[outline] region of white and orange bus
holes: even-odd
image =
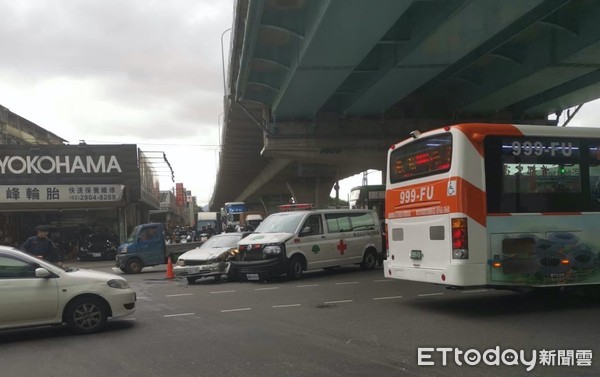
[[[388,242],[387,259],[384,263],[384,275],[389,278],[435,283],[457,288],[473,287],[513,288],[600,284],[600,129],[589,128],[496,124],[459,124],[423,133],[413,132],[410,138],[392,146],[389,151],[386,184],[386,221]]]

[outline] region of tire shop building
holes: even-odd
[[[50,237],[68,254],[75,254],[82,239],[89,234],[107,234],[117,242],[123,242],[129,231],[137,224],[148,222],[150,210],[158,210],[160,195],[158,179],[154,173],[149,159],[134,145],[88,145],[83,143],[79,145],[0,145],[0,244],[18,246],[28,237],[35,234],[34,228],[40,224],[51,225]]]

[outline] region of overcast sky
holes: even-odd
[[[0,105],[73,143],[85,140],[88,144],[111,143],[136,143],[144,151],[164,151],[175,172],[175,182],[181,182],[196,195],[200,205],[208,203],[214,186],[217,164],[218,124],[222,110],[223,83],[222,78],[221,36],[232,24],[234,0],[1,0],[0,45]],[[597,125],[599,104],[586,104],[573,125]],[[358,176],[341,183],[340,197],[346,200],[348,190],[362,181]],[[174,184],[167,175],[161,177],[161,190],[171,189]],[[369,184],[380,184],[380,173],[369,174]],[[224,34],[225,54],[227,60],[230,32]]]
[[[109,143],[136,143],[144,151],[164,151],[175,172],[176,182],[181,182],[196,195],[201,205],[208,202],[214,185],[217,161],[218,123],[222,108],[223,86],[222,77],[221,34],[232,25],[233,0],[126,0],[2,0],[0,4],[0,44],[1,48],[0,71],[0,105],[73,143],[85,140],[88,144]],[[161,189],[170,189],[175,185],[165,175],[161,180]],[[228,49],[230,32],[224,36],[226,54]]]

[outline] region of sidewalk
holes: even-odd
[[[115,267],[116,265],[114,260],[108,260],[86,261],[79,261],[75,259],[69,259],[63,261],[63,265],[75,267],[82,269],[90,269],[108,267]]]

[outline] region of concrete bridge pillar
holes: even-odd
[[[286,182],[286,185],[289,191],[291,197],[293,197],[296,203],[313,203],[316,208],[327,208],[331,190],[336,180],[335,175],[330,177],[319,177],[298,179]]]

